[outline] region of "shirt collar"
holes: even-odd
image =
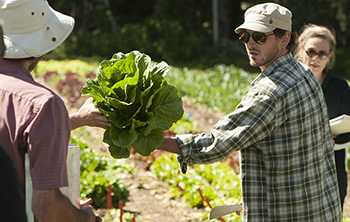
[[[282,56],[278,58],[274,61],[267,67],[265,68],[263,72],[259,73],[261,74],[257,76],[252,83],[252,85],[254,85],[260,81],[260,80],[274,72],[277,68],[293,60],[293,57],[291,53],[287,53],[287,54]]]
[[[5,59],[5,60],[0,61],[0,73],[8,74],[15,73],[17,74],[20,73],[24,75],[33,80],[35,80],[34,79],[28,70],[21,64],[17,62],[10,60]]]

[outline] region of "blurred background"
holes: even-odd
[[[76,21],[76,25],[72,34],[64,44],[58,49],[53,51],[49,56],[58,59],[72,59],[84,57],[96,57],[96,59],[108,59],[116,52],[128,52],[136,49],[150,55],[154,61],[166,60],[171,66],[182,66],[202,68],[209,67],[215,64],[231,64],[252,71],[258,72],[257,68],[251,68],[248,63],[244,47],[233,30],[243,22],[244,11],[252,5],[265,2],[256,0],[245,1],[233,0],[103,0],[59,0],[61,1],[48,1],[54,9],[74,17]],[[350,56],[346,54],[350,47],[350,0],[305,0],[301,1],[289,0],[274,1],[290,9],[293,13],[293,32],[298,32],[303,25],[310,23],[327,26],[334,32],[337,40],[336,63],[333,70],[336,75],[350,79]]]

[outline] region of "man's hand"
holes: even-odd
[[[71,122],[71,130],[84,126],[89,126],[98,127],[102,128],[107,129],[111,124],[99,109],[95,108],[92,98],[88,98],[80,109],[76,112],[69,115]]]
[[[95,216],[95,215],[91,207],[92,206],[83,206],[80,210],[84,211],[89,217],[95,217],[95,222],[101,222],[102,220],[102,218],[98,216]]]
[[[92,203],[92,198],[88,198],[87,200],[80,200],[80,207],[87,206],[91,205]]]
[[[85,211],[88,213],[86,214],[91,214],[91,212],[93,216],[94,214],[90,205],[91,205],[93,201],[92,200],[91,198],[87,198],[89,199],[82,201],[84,200],[80,200],[80,204],[81,210]],[[101,222],[102,220],[102,218],[98,216],[95,216],[95,222]]]
[[[100,217],[95,215],[91,206],[84,206],[79,209],[72,204],[69,199],[62,194],[58,188],[53,189],[45,190],[33,190],[32,205],[32,210],[35,216],[39,221],[52,222],[72,221],[77,222],[101,222],[102,220]]]

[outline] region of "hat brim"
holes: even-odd
[[[256,32],[262,32],[264,33],[273,31],[276,27],[272,26],[265,26],[267,25],[263,23],[253,22],[248,22],[246,21],[240,26],[235,29],[235,33],[239,34],[241,32],[244,30],[250,30]]]
[[[63,43],[73,30],[74,26],[74,18],[71,17],[58,12],[54,10],[50,7],[51,12],[51,16],[47,23],[42,27],[38,30],[31,33],[22,34],[16,33],[12,34],[10,33],[8,34],[4,33],[4,42],[7,49],[6,49],[4,58],[11,59],[16,59],[34,57],[39,57],[51,51]]]

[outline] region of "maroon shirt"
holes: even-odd
[[[25,190],[25,180],[24,157],[25,153],[28,152],[30,163],[30,171],[32,179],[33,189],[37,190],[57,188],[68,185],[66,162],[67,152],[70,135],[70,123],[68,113],[63,101],[54,93],[48,89],[34,81],[32,76],[21,64],[8,60],[0,61],[0,143],[7,152],[13,161],[18,174],[23,194]]]

